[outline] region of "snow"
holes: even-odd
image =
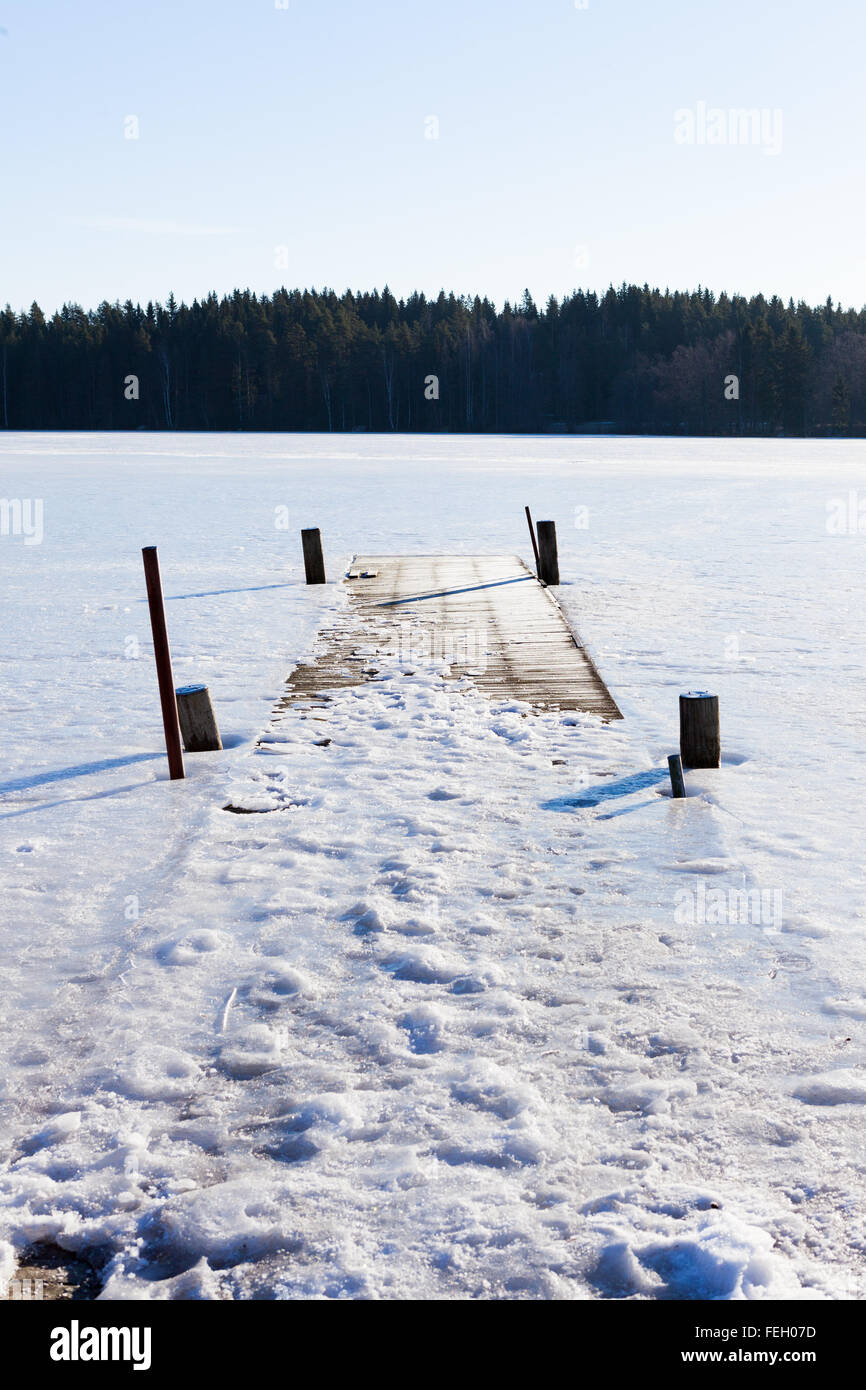
[[[10,1249],[47,1239],[99,1261],[106,1298],[492,1298],[831,1299],[863,1297],[866,966],[861,822],[866,644],[861,616],[862,537],[827,532],[828,504],[864,484],[866,452],[858,443],[285,436],[3,436],[2,495],[44,499],[44,541],[2,535],[4,768],[0,790],[3,1165],[0,1169],[0,1272],[10,1277]],[[297,530],[321,525],[330,579],[338,579],[354,553],[527,553],[523,504],[558,521],[563,602],[627,718],[613,724],[482,698],[468,680],[442,681],[442,660],[384,656],[375,681],[340,691],[327,707],[274,711],[286,676],[346,602],[338,585],[304,586]],[[139,548],[159,544],[177,684],[208,683],[226,748],[188,757],[185,783],[167,781]],[[677,743],[677,693],[698,686],[721,696],[723,767],[687,776],[689,800],[671,800],[665,760]]]

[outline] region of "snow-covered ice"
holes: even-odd
[[[0,1006],[4,1154],[0,1171],[0,1277],[10,1277],[12,1252],[44,1239],[96,1261],[107,1298],[843,1298],[865,1296],[866,947],[862,823],[866,664],[861,581],[866,534],[833,534],[827,510],[866,484],[866,447],[853,443],[608,439],[6,435],[0,444],[3,497],[44,501],[44,539],[0,536],[3,577]],[[274,710],[287,675],[346,601],[338,585],[304,587],[297,530],[321,525],[331,580],[357,552],[527,553],[523,504],[558,521],[563,602],[627,718],[619,724],[484,699],[468,680],[442,681],[442,660],[383,658],[369,684],[340,691],[328,706]],[[187,758],[187,781],[168,782],[139,553],[159,544],[177,683],[207,681],[227,747]],[[679,690],[713,688],[722,700],[723,767],[689,776],[689,801],[669,798],[665,755],[676,748]]]

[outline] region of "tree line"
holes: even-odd
[[[527,290],[520,303],[497,309],[488,298],[414,294],[398,301],[388,289],[363,293],[279,289],[270,296],[241,291],[184,303],[103,304],[90,311],[70,303],[48,318],[34,302],[28,312],[0,311],[0,427],[8,429],[485,432],[541,433],[589,430],[698,435],[866,435],[866,311],[744,296],[622,286],[600,295],[580,290],[538,308]]]

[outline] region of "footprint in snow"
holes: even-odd
[[[303,996],[310,996],[312,991],[309,981],[302,973],[291,969],[273,971],[264,976],[260,982],[249,989],[248,995],[249,1001],[269,1011],[281,1008]]]
[[[425,953],[417,952],[392,955],[382,962],[382,968],[396,980],[427,984],[451,984],[462,972],[440,953],[431,951]]]
[[[178,940],[170,940],[158,944],[154,953],[162,963],[170,965],[190,965],[198,963],[205,955],[225,948],[229,940],[225,933],[208,929],[205,929],[192,933]]]
[[[451,1166],[474,1165],[503,1170],[514,1170],[533,1160],[523,1160],[511,1154],[489,1149],[469,1149],[459,1148],[449,1143],[444,1143],[433,1150],[434,1156],[439,1160]]]
[[[413,1054],[424,1055],[440,1051],[444,1046],[441,1014],[429,1006],[420,1006],[403,1015],[399,1022],[409,1035],[409,1044]]]
[[[283,1039],[264,1024],[254,1024],[235,1033],[225,1041],[220,1054],[220,1065],[234,1079],[248,1079],[276,1069],[281,1065]]]
[[[418,889],[414,883],[409,879],[403,878],[391,885],[390,890],[393,896],[403,899],[414,901],[421,901],[421,896]]]
[[[485,1072],[461,1081],[452,1085],[452,1095],[458,1102],[483,1112],[493,1114],[502,1119],[512,1119],[533,1103],[534,1096],[528,1087],[515,1083],[513,1079],[492,1066]]]
[[[358,917],[354,924],[353,930],[355,935],[365,936],[386,931],[385,924],[379,912],[373,908],[369,908]]]

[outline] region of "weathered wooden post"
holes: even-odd
[[[203,684],[192,684],[176,690],[177,709],[184,746],[187,753],[219,750],[223,747],[208,687]]]
[[[536,527],[538,540],[539,558],[538,579],[546,585],[558,585],[560,581],[555,523],[551,521],[538,521]]]
[[[147,546],[142,551],[164,729],[170,776],[172,780],[183,779],[185,775],[181,745],[178,712],[175,698],[170,654],[158,557],[156,546]]]
[[[536,569],[536,575],[538,575],[539,569],[539,552],[529,506],[525,506],[525,512],[530,534],[535,561]]]
[[[320,532],[320,528],[308,528],[301,531],[306,578],[306,584],[326,583],[326,579]]]
[[[721,756],[719,701],[717,696],[703,691],[690,691],[679,696],[680,723],[680,749],[683,766],[690,768],[711,768],[720,766]]]
[[[681,756],[678,754],[668,755],[668,761],[672,790],[672,795],[674,799],[686,798],[686,792],[683,774]]]

